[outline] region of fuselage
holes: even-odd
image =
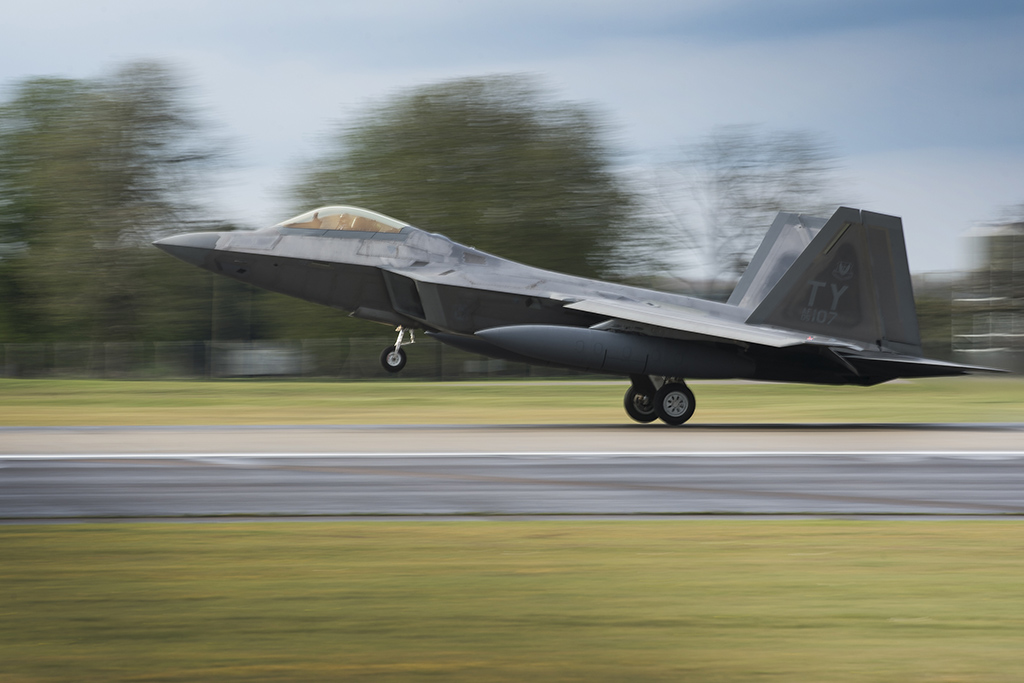
[[[308,227],[308,221],[295,220],[260,230],[180,235],[157,242],[158,246],[200,267],[252,285],[349,312],[354,316],[388,324],[422,328],[430,332],[465,335],[502,325],[535,324],[589,326],[600,322],[603,317],[564,308],[565,303],[596,296],[611,300],[652,301],[699,311],[704,315],[741,322],[745,313],[736,307],[686,296],[577,277],[520,264],[459,244],[439,234],[430,233],[395,221],[396,231],[343,230]]]
[[[325,207],[262,230],[184,234],[157,241],[157,246],[189,263],[252,285],[344,311],[356,317],[403,328],[423,329],[445,343],[489,356],[613,374],[699,378],[741,378],[833,384],[871,384],[912,373],[935,372],[934,368],[864,359],[844,360],[834,349],[870,354],[864,343],[767,325],[747,325],[751,308],[573,276],[515,263],[377,213],[353,207]]]
[[[706,318],[741,323],[748,312],[734,306],[681,295],[566,275],[510,261],[372,212],[346,207],[340,230],[316,211],[262,230],[185,234],[161,240],[157,245],[182,259],[213,272],[259,287],[345,311],[356,317],[395,326],[423,329],[447,344],[492,357],[616,374],[649,374],[647,364],[635,366],[639,353],[674,359],[669,367],[684,370],[690,378],[804,378],[808,381],[848,382],[841,368],[808,352],[786,353],[779,350],[724,343],[710,344],[699,336],[668,330],[669,339],[645,335],[643,327],[632,324],[592,331],[588,328],[607,323],[607,317],[565,307],[575,301],[596,298],[609,301],[641,302],[693,311]],[[497,345],[477,332],[513,326],[533,326],[560,339],[528,345],[529,355]],[[351,220],[357,210],[365,220]]]

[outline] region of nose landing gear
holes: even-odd
[[[399,333],[395,345],[386,347],[381,353],[380,360],[383,369],[390,373],[396,373],[401,371],[405,366],[407,362],[407,353],[400,347],[415,343],[414,333],[413,330],[409,330],[409,341],[405,343],[404,339],[406,330],[402,325],[395,329]]]

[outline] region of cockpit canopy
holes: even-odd
[[[327,206],[310,211],[272,227],[285,228],[351,231],[373,233],[399,233],[407,224],[374,211],[348,206]]]

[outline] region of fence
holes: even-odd
[[[496,378],[537,378],[577,376],[583,373],[492,359],[448,347],[430,338],[419,338],[414,345],[403,347],[409,355],[408,365],[396,376],[383,371],[379,359],[381,351],[394,340],[390,337],[236,342],[203,342],[7,343],[0,343],[0,378],[178,379],[251,377],[278,378],[320,378],[340,380],[365,380],[391,377],[439,381]],[[953,360],[1024,372],[1024,359],[1021,354],[1003,353],[969,354],[960,348]]]
[[[253,377],[332,378],[342,380],[361,380],[394,376],[382,370],[379,359],[382,350],[393,341],[393,337],[234,342],[137,342],[0,344],[0,377],[21,378],[171,379]],[[506,377],[564,377],[581,373],[492,359],[454,349],[429,338],[418,338],[414,345],[403,347],[409,355],[408,365],[397,377],[438,381]]]

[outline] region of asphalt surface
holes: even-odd
[[[325,518],[356,516],[477,516],[750,514],[755,515],[899,515],[985,516],[1024,515],[1024,424],[1003,425],[715,425],[676,429],[653,426],[495,426],[6,428],[0,429],[0,518],[9,523],[42,520],[120,519]]]

